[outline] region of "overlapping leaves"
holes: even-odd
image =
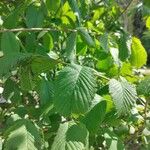
[[[36,150],[41,149],[42,145],[42,139],[39,131],[35,125],[30,121],[26,119],[23,119],[16,121],[13,126],[10,127],[6,133],[5,137],[6,136],[7,137],[4,146],[4,150],[20,149],[27,150]]]
[[[57,134],[54,140],[54,142],[52,146],[51,150],[80,150],[87,149],[88,147],[88,131],[83,124],[77,124],[74,122],[67,122],[63,124],[60,124],[60,126],[58,130]]]

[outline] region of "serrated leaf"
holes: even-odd
[[[37,128],[32,122],[26,119],[21,119],[17,121],[16,120],[15,124],[8,129],[5,134],[5,139],[6,137],[4,144],[4,150],[20,149],[25,150],[37,150],[41,149],[42,143],[42,141],[39,130]]]
[[[28,91],[32,90],[32,78],[31,69],[30,71],[29,66],[23,66],[25,67],[21,67],[20,72],[20,86],[22,90]]]
[[[67,39],[66,43],[65,54],[64,54],[68,59],[70,62],[74,62],[75,61],[76,49],[76,33],[71,33]]]
[[[52,104],[52,99],[54,92],[53,94],[54,90],[53,92],[53,86],[54,86],[52,81],[49,81],[43,78],[42,79],[39,83],[39,84],[37,88],[38,94],[39,92],[40,104],[43,105],[44,105],[51,102]]]
[[[85,116],[83,119],[84,120],[81,120],[85,125],[89,132],[92,134],[96,133],[96,132],[100,126],[100,125],[104,118],[106,111],[106,101],[102,101],[100,102],[93,107]]]
[[[137,95],[135,87],[126,81],[127,80],[118,81],[115,79],[111,79],[109,83],[109,91],[112,97],[118,113],[120,116],[120,114],[124,114],[130,110],[130,109],[134,104],[137,98]]]
[[[14,33],[10,32],[5,32],[2,34],[1,41],[1,51],[3,51],[6,55],[6,53],[19,52],[20,50],[20,46],[18,41]]]
[[[72,121],[73,122],[67,122],[63,124],[60,124],[60,126],[58,130],[57,134],[52,145],[51,150],[86,150],[88,147],[88,132],[84,125],[80,124],[76,124],[76,123]]]
[[[142,68],[141,67],[146,64],[147,60],[147,55],[146,51],[141,42],[138,38],[134,37],[132,39],[132,45],[131,45],[132,47],[131,52],[130,61],[133,67],[134,66],[138,68]]]
[[[84,27],[78,27],[77,30],[80,35],[82,39],[87,45],[91,47],[95,47],[95,43],[92,38],[89,34]]]
[[[69,66],[64,68],[65,69],[61,70],[55,82],[55,89],[54,100],[54,104],[56,108],[59,113],[65,116],[68,116],[72,114],[70,113],[79,114],[84,113],[89,110],[90,104],[93,99],[95,95],[96,87],[96,82],[93,74],[93,70],[92,70],[88,67],[73,64]]]
[[[145,95],[143,96],[149,97],[150,95],[150,77],[147,77],[141,81],[138,85],[137,88],[137,92],[141,95]]]

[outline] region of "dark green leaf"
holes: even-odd
[[[51,58],[47,55],[46,56],[38,55],[37,56],[33,56],[32,60],[31,65],[32,72],[36,75],[38,75],[40,73],[46,72],[54,68],[57,63],[57,61]]]
[[[44,17],[43,13],[41,9],[34,5],[30,5],[27,9],[26,14],[26,23],[27,27],[31,28],[36,27],[41,27],[43,23],[44,19]]]
[[[49,10],[50,11],[54,11],[54,12],[58,11],[59,7],[61,3],[61,0],[46,0],[46,4]]]
[[[42,79],[39,84],[38,91],[40,99],[40,104],[43,105],[47,104],[48,103],[52,102],[52,98],[54,93],[52,92],[54,92],[53,89],[54,91],[53,86],[54,86],[52,81],[49,81],[43,78]]]
[[[97,133],[96,132],[100,126],[100,125],[104,118],[106,111],[106,101],[101,101],[101,102],[97,104],[86,114],[85,115],[85,116],[82,121],[86,126],[86,127],[91,134]]]
[[[65,54],[64,54],[68,59],[69,60],[71,61],[69,62],[74,62],[75,61],[76,53],[76,33],[71,33],[67,39],[66,43]]]
[[[122,35],[118,41],[119,51],[119,57],[121,61],[125,61],[129,56],[129,48],[127,44],[128,40],[127,42],[127,38],[124,34],[123,37]]]
[[[1,51],[5,52],[3,53],[8,53],[19,52],[20,50],[20,46],[18,41],[14,33],[10,32],[6,32],[2,34],[1,41]]]
[[[71,113],[76,114],[84,113],[89,110],[90,104],[94,97],[96,89],[96,84],[95,79],[93,74],[93,70],[87,67],[74,64],[64,68],[59,74],[56,80],[55,85],[54,104],[56,108],[57,111],[61,114],[65,116],[69,116]]]
[[[27,60],[31,58],[31,54],[17,53],[9,53],[11,54],[7,54],[1,57],[0,60],[0,66],[4,66],[0,69],[0,77],[1,77],[10,73],[10,71],[13,71],[11,70],[16,69],[17,66],[21,63],[22,63]]]

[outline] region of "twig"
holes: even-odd
[[[111,80],[100,73],[93,69],[94,70],[94,74],[99,77],[109,81]]]
[[[113,20],[110,22],[115,22],[126,12],[133,1],[134,0],[131,0],[122,12]],[[111,23],[110,26],[109,25],[108,30],[111,29],[112,25]]]
[[[13,29],[0,29],[0,33],[7,32],[19,32],[23,31],[24,32],[37,31],[58,31],[71,32],[77,32],[77,30],[73,29],[63,29],[49,28],[15,28]]]

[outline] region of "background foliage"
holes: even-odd
[[[146,150],[150,149],[150,117],[149,104],[150,92],[149,88],[150,82],[150,77],[140,68],[145,68],[148,59],[150,38],[150,4],[149,0],[137,1],[139,0],[63,0],[0,0],[0,88],[1,92],[0,99],[0,149],[9,150],[40,150],[44,149],[57,150],[96,150],[100,149],[117,150],[129,149],[142,150]]]

